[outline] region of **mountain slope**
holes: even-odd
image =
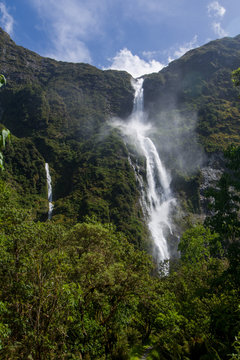
[[[203,199],[205,189],[219,174],[219,169],[224,166],[222,151],[230,144],[240,145],[240,107],[239,92],[233,85],[231,78],[231,72],[240,66],[240,36],[233,38],[225,38],[211,42],[188,52],[179,59],[174,61],[157,74],[146,75],[144,83],[145,107],[149,115],[149,119],[154,125],[152,135],[160,153],[172,174],[172,186],[177,194],[181,196],[181,202],[186,204],[186,211],[200,212],[201,206],[206,211]]]
[[[54,207],[53,220],[72,224],[90,215],[107,222],[111,221],[135,243],[142,248],[146,234],[142,211],[139,202],[139,194],[133,170],[128,161],[128,150],[119,133],[108,125],[108,121],[113,117],[127,118],[132,111],[134,94],[131,84],[131,76],[125,72],[113,71],[102,71],[90,65],[59,62],[42,57],[15,44],[6,33],[0,30],[0,71],[7,77],[7,86],[1,89],[0,98],[0,109],[1,123],[9,129],[13,135],[12,145],[7,147],[5,152],[6,170],[2,176],[17,187],[27,208],[32,207],[37,219],[46,219],[48,209],[46,179],[44,163],[48,161],[52,178]],[[233,39],[227,38],[215,41],[189,52],[158,73],[145,76],[144,85],[145,107],[154,126],[152,135],[163,159],[172,173],[172,185],[176,193],[181,194],[191,211],[198,212],[200,207],[199,189],[201,181],[198,169],[209,162],[212,157],[208,152],[221,151],[231,142],[240,143],[240,107],[237,90],[233,86],[231,80],[231,71],[240,66],[240,36]]]
[[[5,150],[6,166],[5,177],[17,186],[22,194],[27,207],[32,206],[38,218],[46,220],[47,208],[47,194],[44,161],[49,163],[53,184],[54,220],[75,222],[81,220],[87,215],[94,215],[103,221],[112,221],[136,243],[141,241],[143,230],[142,214],[138,201],[138,194],[133,171],[128,162],[128,152],[119,135],[107,125],[107,121],[114,116],[124,118],[130,114],[133,106],[133,90],[131,84],[131,76],[125,72],[111,71],[102,71],[90,65],[59,62],[42,57],[15,44],[6,33],[0,30],[0,71],[7,77],[7,85],[0,93],[1,123],[10,129],[13,136],[12,145]]]
[[[178,116],[187,120],[183,125],[188,126],[195,126],[201,142],[207,151],[221,150],[231,143],[240,143],[240,103],[238,97],[238,92],[234,87],[231,80],[231,72],[240,66],[240,35],[233,38],[225,38],[211,42],[203,46],[188,52],[178,60],[174,61],[157,74],[152,74],[146,77],[144,84],[145,96],[145,106],[150,114],[150,118],[154,120],[159,126],[164,113],[168,113],[169,118],[169,122]]]

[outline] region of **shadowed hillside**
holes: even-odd
[[[128,162],[128,153],[119,135],[106,124],[112,116],[126,117],[131,113],[134,93],[130,82],[131,76],[125,72],[111,71],[102,71],[90,65],[59,62],[42,57],[15,44],[6,33],[1,30],[0,35],[1,50],[0,57],[1,71],[7,79],[7,86],[2,90],[0,99],[1,113],[1,121],[12,133],[12,145],[6,149],[6,172],[4,176],[11,180],[23,194],[26,206],[32,206],[38,218],[46,219],[47,207],[47,194],[44,162],[48,162],[53,182],[54,220],[75,222],[82,219],[87,215],[94,215],[104,221],[112,221],[136,242],[140,241],[142,230],[141,212],[138,202],[138,192],[136,188],[134,174]]]

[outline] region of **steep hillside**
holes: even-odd
[[[6,33],[0,30],[0,64],[1,72],[7,77],[7,85],[0,93],[1,123],[12,131],[12,145],[6,148],[6,173],[3,175],[16,185],[24,196],[24,202],[27,207],[32,206],[38,218],[45,219],[47,212],[47,194],[44,162],[48,162],[53,182],[54,220],[75,222],[82,219],[87,215],[94,215],[105,221],[112,221],[134,241],[139,243],[143,229],[134,174],[129,164],[127,151],[119,135],[108,126],[107,122],[112,116],[127,117],[131,112],[133,104],[133,90],[131,84],[131,76],[125,72],[111,71],[102,71],[90,65],[59,62],[42,57],[15,44]]]
[[[146,77],[144,84],[145,96],[145,107],[150,112],[150,117],[160,129],[164,121],[164,117],[168,117],[167,123],[171,126],[171,121],[175,121],[174,125],[176,125],[176,119],[185,120],[181,121],[177,124],[182,131],[181,126],[188,128],[195,127],[201,143],[207,151],[221,150],[231,143],[240,143],[240,103],[238,97],[238,91],[234,87],[231,80],[231,72],[240,66],[240,35],[234,38],[225,38],[211,42],[203,46],[188,52],[178,60],[174,61],[157,74],[152,74]]]
[[[211,42],[203,46],[188,52],[178,60],[174,61],[157,74],[146,75],[144,83],[145,107],[154,126],[153,136],[163,159],[171,170],[173,179],[172,185],[176,191],[186,203],[186,208],[194,212],[200,212],[201,197],[206,186],[219,175],[218,169],[224,166],[222,151],[230,144],[240,144],[240,108],[239,91],[232,85],[231,72],[240,66],[240,36],[233,38],[225,38]],[[202,172],[198,171],[204,168]]]

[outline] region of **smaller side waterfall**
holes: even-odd
[[[48,163],[45,163],[46,176],[47,180],[48,197],[49,205],[48,215],[48,219],[51,220],[52,216],[52,214],[54,206],[52,203],[52,190],[51,177],[50,175]]]

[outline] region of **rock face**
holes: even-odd
[[[15,44],[6,33],[0,30],[0,38],[1,50],[0,57],[1,71],[6,76],[8,85],[1,94],[1,108],[5,110],[2,116],[2,122],[7,123],[15,135],[22,136],[30,135],[34,132],[61,137],[71,136],[78,139],[89,135],[110,116],[126,117],[132,110],[133,92],[130,81],[130,75],[124,72],[110,71],[102,71],[87,64],[78,64],[59,62],[42,57]]]
[[[144,83],[145,107],[149,114],[149,119],[155,126],[153,135],[158,145],[158,149],[173,175],[173,187],[188,203],[188,207],[194,211],[200,211],[201,207],[205,208],[203,189],[210,180],[214,181],[216,172],[224,163],[218,160],[221,159],[223,150],[230,144],[240,145],[240,109],[239,90],[232,85],[231,72],[240,66],[240,36],[220,39],[188,52],[178,60],[174,61],[157,74],[146,75]],[[202,174],[198,171],[204,167]]]
[[[163,128],[164,117],[167,114],[169,122],[178,126],[180,132],[184,128],[191,128],[195,129],[201,143],[207,151],[212,151],[221,150],[230,143],[240,143],[240,123],[239,119],[240,111],[240,102],[238,98],[238,90],[233,86],[231,78],[231,72],[240,66],[240,35],[234,38],[224,38],[220,40],[213,41],[199,48],[189,51],[179,59],[171,63],[159,73],[146,76],[144,83],[145,103],[145,107],[148,111],[152,120],[160,130]]]
[[[0,90],[0,114],[1,124],[9,128],[12,134],[12,144],[5,150],[6,170],[3,176],[17,187],[22,194],[26,206],[32,206],[36,214],[36,218],[46,219],[48,210],[46,177],[44,163],[48,162],[52,179],[54,208],[53,217],[55,221],[76,222],[91,214],[104,221],[111,221],[141,248],[145,232],[139,201],[139,193],[133,171],[128,161],[128,151],[119,133],[108,125],[108,121],[113,117],[127,118],[132,111],[134,94],[131,84],[131,77],[127,72],[109,71],[102,71],[90,65],[59,62],[43,57],[16,45],[4,31],[0,30],[0,72],[7,77],[7,86]],[[200,211],[200,168],[209,166],[209,152],[221,151],[229,142],[240,143],[240,105],[237,90],[233,88],[231,81],[231,71],[240,66],[240,36],[233,39],[227,38],[215,41],[189,52],[180,59],[173,62],[159,73],[146,76],[144,81],[145,107],[154,126],[152,135],[161,154],[172,174],[172,183],[174,190],[186,200],[189,209],[194,212]]]

